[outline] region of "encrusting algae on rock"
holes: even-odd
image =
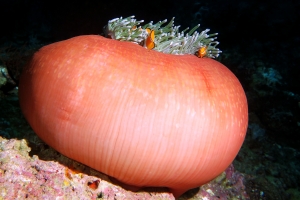
[[[29,156],[30,149],[27,145],[26,139],[20,140],[12,139],[8,140],[0,136],[0,199],[53,199],[57,198],[74,199],[114,199],[118,200],[125,199],[154,199],[173,200],[175,199],[171,193],[160,191],[140,191],[137,193],[127,191],[122,188],[107,181],[107,176],[83,166],[78,163],[62,156],[58,159],[49,158],[49,160],[59,160],[59,162],[41,160],[38,156],[34,155],[33,157]],[[218,177],[209,183],[203,186],[197,191],[191,191],[192,194],[195,193],[193,198],[198,199],[205,199],[216,198],[216,196],[232,199],[235,196],[240,196],[240,199],[248,200],[243,183],[243,176],[234,170],[232,164],[227,170]],[[75,169],[66,167],[70,161],[72,164],[86,173],[81,173]],[[58,155],[52,148],[47,151],[47,155]],[[184,195],[179,200],[187,199]],[[96,187],[92,186],[96,183]]]
[[[174,200],[173,195],[167,192],[153,192],[141,191],[138,193],[127,191],[116,185],[111,184],[107,176],[60,155],[52,149],[45,150],[45,154],[49,156],[46,160],[57,160],[55,161],[46,161],[42,160],[36,155],[32,156],[28,155],[31,150],[25,139],[20,140],[12,139],[8,140],[0,136],[0,200],[5,199],[72,199],[76,200],[105,199],[132,199],[159,199]],[[80,171],[67,167],[65,167],[70,165],[80,169]],[[54,155],[59,156],[58,158],[53,158]]]

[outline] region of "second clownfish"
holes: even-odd
[[[155,38],[155,34],[154,30],[149,29],[151,28],[146,28],[146,30],[148,34],[147,38],[146,39],[144,44],[147,49],[153,49],[155,46],[154,40]]]
[[[207,51],[207,47],[205,46],[203,47],[201,47],[196,53],[196,55],[200,58],[202,58],[206,55]]]

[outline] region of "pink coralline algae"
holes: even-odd
[[[143,191],[135,192],[128,191],[116,185],[111,183],[109,177],[94,170],[82,165],[63,156],[51,149],[46,150],[43,154],[47,154],[49,161],[42,160],[36,155],[30,156],[29,153],[32,150],[28,146],[26,140],[18,140],[14,139],[8,140],[0,137],[0,200],[5,199],[61,199],[84,200],[97,199],[120,200],[148,200],[152,199],[156,200],[175,200],[174,196],[166,190],[157,188],[152,189],[148,188]],[[233,165],[230,165],[227,170],[215,179],[199,188],[189,191],[177,199],[180,200],[215,200],[240,199],[245,200],[249,199],[245,191],[244,180],[244,176],[234,170]],[[69,160],[67,162],[62,160],[62,158]],[[56,158],[52,155],[60,155]]]
[[[112,184],[105,180],[103,180],[108,178],[104,176],[100,178],[95,176],[90,176],[68,168],[57,162],[40,160],[37,156],[30,157],[29,154],[30,150],[25,140],[7,140],[1,137],[0,138],[0,199],[58,199],[78,199],[82,200],[99,199],[117,200],[128,199],[136,200],[149,199],[175,199],[171,193],[162,192],[158,193],[140,192],[135,193],[130,191],[127,191],[120,187]],[[96,182],[95,181],[99,183],[97,187],[90,187],[90,183]]]

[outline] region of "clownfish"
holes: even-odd
[[[137,26],[135,25],[130,29],[133,31],[137,29]]]
[[[207,51],[207,47],[205,46],[203,47],[201,47],[196,53],[196,55],[200,58],[202,58],[206,55]]]
[[[145,41],[145,44],[144,44],[146,48],[151,50],[152,49],[155,47],[154,38],[155,38],[155,34],[154,30],[149,29],[151,28],[146,28],[146,30],[148,34],[148,35]]]
[[[131,28],[130,32],[133,31],[137,30],[137,26],[135,25]],[[140,32],[142,29],[143,28],[139,28]]]

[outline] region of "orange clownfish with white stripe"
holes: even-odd
[[[207,47],[205,46],[201,47],[196,53],[196,54],[199,58],[203,58],[207,53]]]
[[[146,30],[148,34],[147,39],[146,37],[144,45],[147,49],[151,49],[150,50],[154,48],[155,46],[154,40],[155,38],[155,34],[154,30],[149,29],[151,28],[146,28]]]

